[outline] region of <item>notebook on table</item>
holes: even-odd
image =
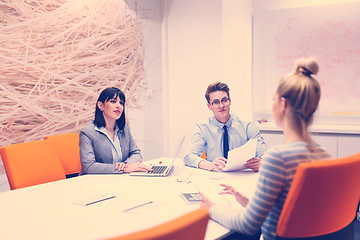
[[[185,138],[185,135],[181,140],[178,146],[176,153],[172,159],[169,165],[153,165],[152,167],[152,171],[146,172],[140,172],[142,171],[136,172],[132,172],[131,171],[130,176],[145,176],[160,177],[164,177],[169,175],[172,169],[176,159],[177,158],[180,151]]]

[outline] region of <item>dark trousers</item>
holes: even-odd
[[[217,239],[218,240],[259,240],[261,235],[261,231],[260,230],[255,234],[250,236],[248,235],[243,234],[233,231],[230,232],[224,236]]]

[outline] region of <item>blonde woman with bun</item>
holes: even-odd
[[[228,239],[258,239],[262,232],[264,240],[271,240],[276,238],[276,230],[279,217],[294,176],[298,165],[305,162],[317,161],[330,158],[330,155],[316,143],[312,140],[308,128],[313,121],[314,115],[319,103],[321,92],[319,83],[312,77],[317,73],[319,68],[315,59],[309,58],[301,58],[296,61],[295,71],[283,77],[280,81],[277,89],[274,95],[273,102],[272,112],[276,125],[283,129],[285,144],[270,148],[263,156],[262,162],[260,166],[257,188],[253,197],[249,200],[234,188],[223,183],[224,191],[219,194],[232,194],[240,204],[246,208],[242,211],[238,211],[233,209],[222,209],[214,204],[211,200],[201,193],[202,197],[201,207],[209,210],[211,218],[228,228],[236,232],[228,237]]]

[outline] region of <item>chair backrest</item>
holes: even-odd
[[[167,239],[176,240],[190,239],[193,240],[203,240],[205,236],[207,226],[209,218],[209,214],[207,210],[203,209],[198,209],[175,219],[152,228],[133,233],[126,235],[117,237],[111,239],[114,240],[169,240]]]
[[[48,141],[40,140],[39,141],[35,141],[10,145],[0,148],[0,152],[4,165],[9,184],[11,190],[49,182],[58,180],[65,179],[65,175],[61,163],[53,146]]]
[[[202,154],[200,157],[204,159],[207,159],[207,156],[204,150]]]
[[[278,223],[277,230],[277,236],[284,238],[305,238],[319,236],[334,233],[343,229],[352,223],[355,217],[356,211],[360,198],[360,153],[354,155],[334,160],[328,160],[305,163],[299,165],[292,184],[283,207]]]
[[[79,133],[68,133],[66,134],[62,134],[46,136],[44,139],[49,141],[54,147],[58,155],[63,167],[64,171],[67,176],[77,174],[81,171],[80,153],[79,142]]]

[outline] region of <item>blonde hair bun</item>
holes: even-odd
[[[305,75],[310,76],[313,74],[317,74],[319,69],[319,67],[315,59],[313,58],[301,58],[297,60],[295,66],[295,72],[298,73],[300,72],[304,74]]]

